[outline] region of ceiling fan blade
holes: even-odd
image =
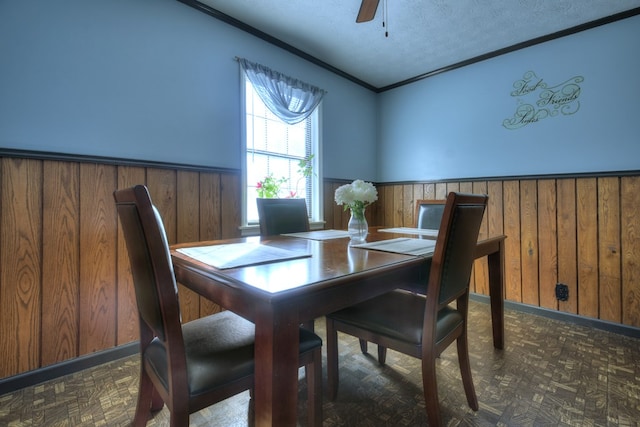
[[[362,0],[359,12],[357,16],[356,22],[358,23],[370,21],[374,19],[377,9],[380,0]]]

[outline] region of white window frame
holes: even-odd
[[[322,101],[316,109],[309,117],[311,121],[311,153],[313,156],[312,161],[311,192],[310,225],[312,229],[321,229],[324,225],[323,215],[322,164],[322,152],[321,148],[322,144]],[[246,83],[251,84],[242,70],[240,71],[241,125],[241,188],[242,192],[241,197],[241,230],[243,236],[259,235],[259,222],[254,222],[249,223],[247,216],[247,205],[249,196],[247,193],[248,188],[247,175],[247,138]]]

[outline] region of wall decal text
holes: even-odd
[[[518,80],[513,83],[514,90],[509,94],[517,99],[517,105],[513,117],[503,120],[503,127],[511,130],[520,128],[547,118],[552,117],[575,114],[580,109],[580,103],[578,99],[581,93],[581,84],[584,80],[584,76],[575,76],[559,84],[552,86],[548,85],[543,79],[538,77],[533,71],[528,71]]]

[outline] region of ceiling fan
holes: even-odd
[[[357,23],[366,22],[373,20],[375,16],[379,2],[379,0],[362,0],[362,1],[356,20]]]
[[[374,19],[379,4],[379,0],[362,0],[362,2],[356,19],[356,23],[368,22]],[[384,0],[383,15],[382,25],[385,29],[385,37],[388,37],[387,8],[387,0]]]

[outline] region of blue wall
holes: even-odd
[[[374,93],[268,43],[173,0],[120,0],[98,1],[74,0],[0,1],[0,148],[9,148],[158,161],[228,168],[240,168],[240,77],[235,56],[245,57],[328,90],[323,107],[324,176],[328,178],[361,179],[389,182],[396,181],[536,174],[633,170],[640,169],[640,16],[634,17],[478,63],[379,94]],[[551,117],[515,130],[504,129],[502,122],[513,115],[519,99],[509,96],[514,82],[531,70],[551,85],[582,75],[580,109],[573,115]]]
[[[378,180],[384,182],[455,178],[634,170],[640,170],[640,15],[508,54],[419,81],[381,94],[379,101],[380,108]],[[513,116],[519,100],[531,102],[531,96],[518,98],[510,95],[515,81],[522,78],[527,71],[532,71],[551,86],[575,76],[582,76],[579,110],[572,115],[559,114],[514,130],[503,127],[503,121]]]
[[[323,108],[324,173],[326,177],[375,179],[376,94],[285,51],[174,0],[27,0],[0,1],[0,147],[8,148],[158,161],[228,168],[240,168],[240,76],[236,56],[247,58],[327,90]]]

